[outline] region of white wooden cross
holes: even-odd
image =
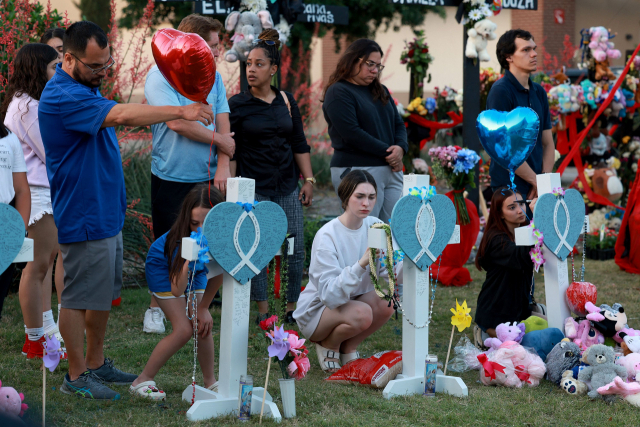
[[[239,409],[239,376],[247,374],[247,363],[251,283],[241,284],[221,268],[209,253],[210,262],[206,265],[209,271],[208,278],[223,274],[222,295],[222,309],[220,333],[219,384],[217,393],[196,385],[195,402],[187,412],[187,419],[193,421],[228,415]],[[254,203],[255,180],[244,178],[228,178],[226,202]],[[182,258],[189,260],[196,260],[199,248],[194,238],[182,238]],[[264,415],[281,422],[281,415],[277,406],[272,400],[271,396],[267,391],[264,408]],[[261,408],[264,389],[260,387],[254,387],[252,395],[252,412],[256,414],[256,408]],[[182,394],[183,400],[191,402],[193,394],[193,386],[189,385]],[[293,238],[289,238],[289,254],[293,254]]]
[[[393,380],[388,383],[383,392],[384,398],[389,399],[396,396],[419,394],[423,394],[425,387],[424,379],[425,369],[425,361],[428,351],[429,327],[414,328],[403,315],[402,353],[403,357],[403,371]],[[403,274],[404,278],[402,302],[404,313],[417,326],[424,325],[428,319],[430,302],[429,293],[429,271],[422,271],[406,256],[403,263]],[[436,392],[444,392],[458,397],[468,396],[468,390],[461,378],[442,375],[442,371],[438,370],[436,381]],[[429,175],[404,175],[403,196],[408,195],[411,188],[416,187],[429,187]],[[381,229],[369,229],[369,247],[379,249],[387,249],[387,240],[385,231]],[[456,224],[456,228],[449,243],[460,243],[460,228]]]
[[[549,327],[559,329],[564,333],[564,322],[567,317],[571,316],[571,312],[566,301],[566,291],[569,286],[567,260],[561,260],[556,257],[554,253],[543,244],[542,247],[542,253],[545,261],[544,266],[544,271],[545,291],[547,311],[547,318]],[[537,179],[538,197],[548,193],[552,193],[552,190],[561,186],[560,174],[555,173],[537,175]],[[515,231],[516,245],[521,246],[530,246],[537,243],[532,235],[532,226],[518,227]],[[585,218],[585,226],[588,230],[588,215]]]

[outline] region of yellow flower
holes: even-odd
[[[630,136],[626,136],[622,138],[622,141],[625,145],[626,144],[629,142],[630,138]]]
[[[457,326],[459,332],[461,332],[465,329],[471,325],[472,318],[469,314],[471,310],[467,308],[466,299],[460,306],[456,298],[456,309],[450,309],[454,315],[451,319],[451,323],[453,326]]]

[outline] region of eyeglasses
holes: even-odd
[[[378,72],[382,72],[385,67],[384,65],[376,63],[370,60],[366,60],[368,61],[364,61],[365,65],[371,70],[375,68],[377,68]]]
[[[262,43],[266,44],[270,46],[275,46],[276,44],[276,42],[272,40],[257,39],[254,41],[254,45],[256,45],[260,43]]]
[[[102,71],[106,71],[112,67],[115,63],[115,62],[111,55],[109,61],[111,62],[102,67],[95,69],[91,67],[78,58],[75,54],[71,53],[72,57],[73,56],[80,62],[92,71],[92,74],[98,74],[102,72]]]

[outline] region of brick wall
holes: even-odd
[[[528,31],[532,34],[538,45],[543,45],[549,54],[557,56],[560,61],[563,48],[563,43],[565,34],[569,35],[572,43],[576,45],[575,32],[576,0],[538,0],[538,11],[530,11],[512,10],[511,17],[512,29],[523,29]],[[564,21],[561,25],[555,22],[554,11],[559,9],[564,10]]]
[[[343,37],[340,42],[340,51],[336,54],[336,46],[332,30],[324,36],[322,46],[322,80],[325,85],[328,81],[330,76],[335,70],[340,57],[348,45]]]

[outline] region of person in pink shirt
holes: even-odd
[[[58,53],[54,48],[46,44],[32,43],[23,46],[18,52],[14,61],[14,71],[0,109],[0,118],[6,127],[19,139],[24,155],[27,168],[27,179],[31,194],[31,212],[27,228],[28,236],[34,240],[34,261],[28,263],[22,273],[19,291],[19,297],[25,325],[25,343],[21,352],[29,359],[42,358],[43,350],[44,334],[55,335],[62,340],[51,309],[52,278],[52,270],[55,258],[59,251],[56,226],[54,222],[44,148],[38,120],[38,106],[40,97],[47,82],[54,74],[56,65],[60,61]],[[55,274],[57,285],[61,293],[64,274],[62,264],[62,257],[59,257]]]

